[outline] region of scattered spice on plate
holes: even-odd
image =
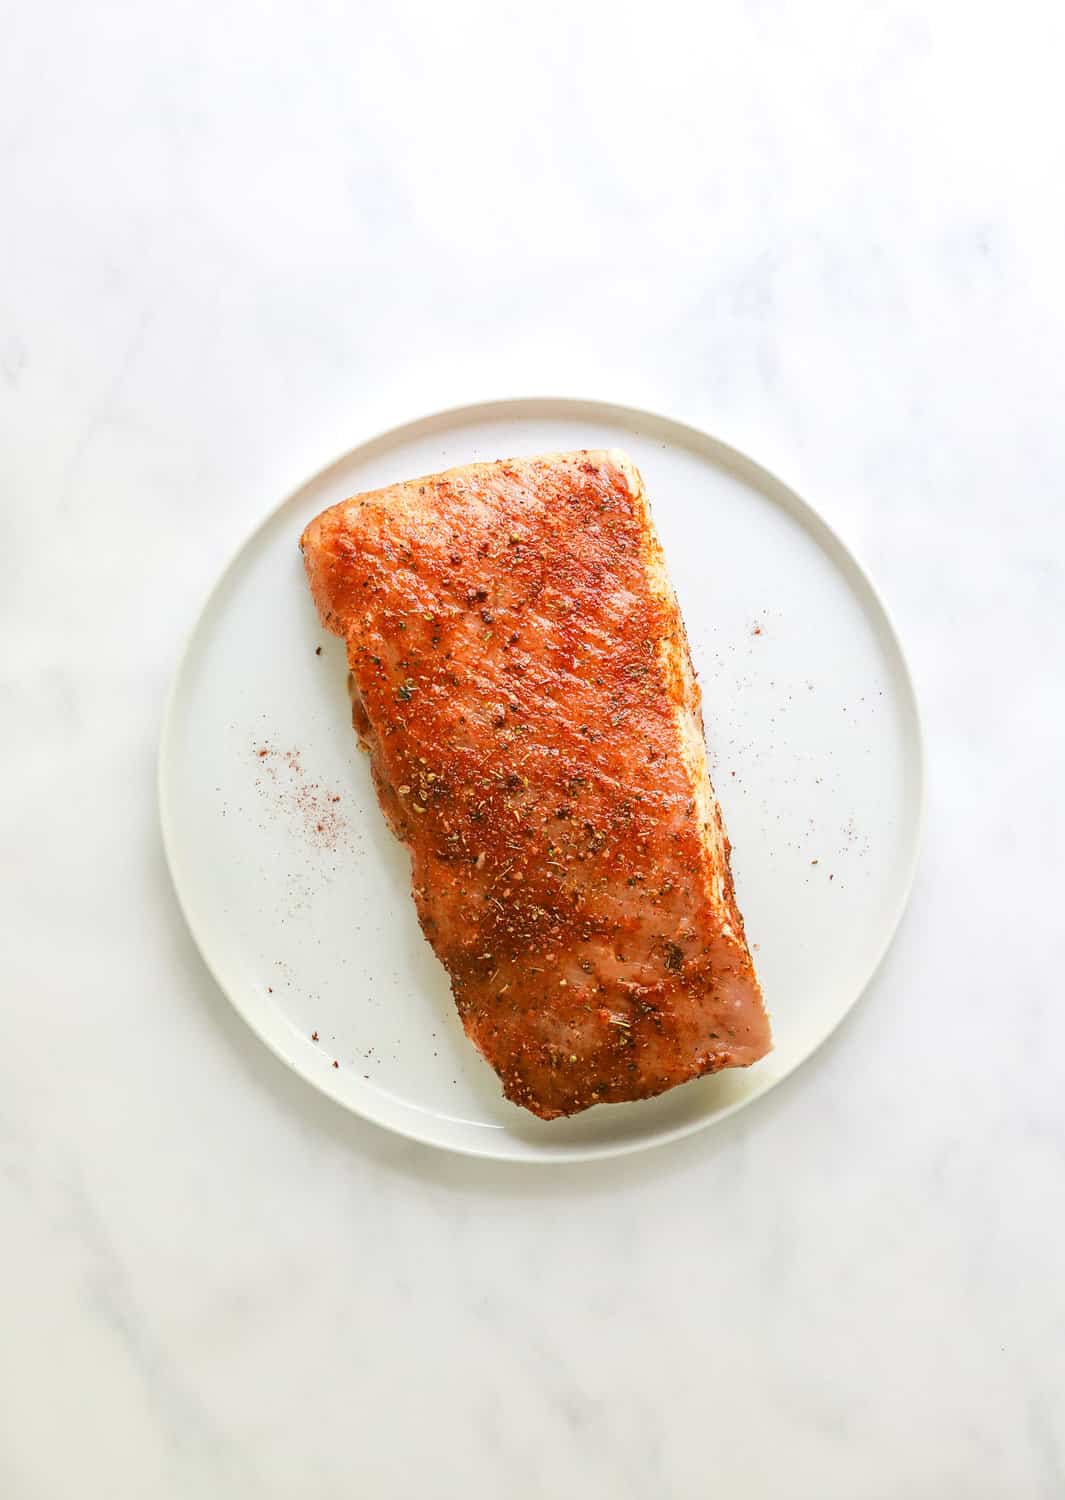
[[[256,787],[265,798],[276,799],[280,811],[294,820],[307,842],[320,851],[337,851],[349,833],[348,824],[339,809],[340,796],[309,778],[298,750],[279,750],[267,744],[255,747],[255,755],[264,773],[256,778]]]

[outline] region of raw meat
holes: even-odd
[[[355,726],[368,752],[382,809],[412,858],[414,897],[423,931],[447,970],[464,1030],[500,1076],[507,1098],[547,1120],[601,1103],[642,1099],[721,1068],[752,1064],[770,1049],[769,1026],[733,892],[727,837],[708,775],[699,696],[683,626],[637,470],[619,451],[584,451],[468,466],[361,495],[328,509],[306,528],[301,543],[313,596],[325,626],[346,639]]]

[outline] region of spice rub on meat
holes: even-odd
[[[361,495],[328,509],[306,528],[301,541],[310,586],[324,625],[346,639],[355,726],[368,752],[383,812],[412,857],[414,897],[423,931],[447,970],[464,1030],[499,1075],[506,1097],[544,1119],[656,1094],[698,1076],[755,1062],[770,1048],[769,1026],[734,896],[727,837],[708,775],[700,705],[684,630],[638,472],[619,451],[584,451],[468,466]]]

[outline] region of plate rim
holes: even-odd
[[[644,406],[574,394],[493,397],[459,402],[380,428],[346,448],[281,497],[233,546],[194,614],[177,654],[161,718],[156,768],[156,790],[161,838],[170,882],[181,916],[214,983],[259,1042],[306,1083],[353,1115],[400,1138],[470,1158],[523,1165],[559,1165],[615,1158],[667,1145],[718,1124],[767,1095],[818,1052],[852,1012],[876,978],[896,938],[911,898],[924,840],[927,806],[927,754],[920,707],[911,667],[893,616],[867,569],[834,526],[790,484],[745,451],[691,421]],[[735,470],[767,480],[776,504],[782,497],[804,523],[811,523],[819,539],[829,541],[866,591],[896,659],[900,685],[911,723],[913,761],[916,780],[912,812],[912,835],[906,867],[896,902],[884,927],[885,934],[866,975],[842,1009],[809,1047],[757,1091],[715,1111],[651,1135],[564,1149],[527,1145],[520,1153],[490,1149],[496,1132],[488,1132],[484,1143],[443,1141],[433,1134],[378,1115],[322,1077],[259,1024],[257,1014],[222,980],[180,885],[170,810],[168,772],[179,696],[201,628],[248,547],[286,507],[360,453],[379,444],[393,444],[419,428],[460,418],[521,416],[523,409],[541,407],[594,408],[618,422],[649,421],[671,427],[718,451]]]

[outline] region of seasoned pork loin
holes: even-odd
[[[464,1030],[498,1074],[507,1098],[547,1120],[601,1103],[640,1100],[710,1072],[754,1063],[770,1049],[770,1030],[733,891],[727,838],[708,774],[698,691],[682,623],[638,471],[619,451],[583,451],[467,466],[360,495],[324,511],[300,540],[311,588],[323,624],[346,640],[355,726],[369,755],[383,812],[412,857],[414,896],[422,929],[448,973]]]

